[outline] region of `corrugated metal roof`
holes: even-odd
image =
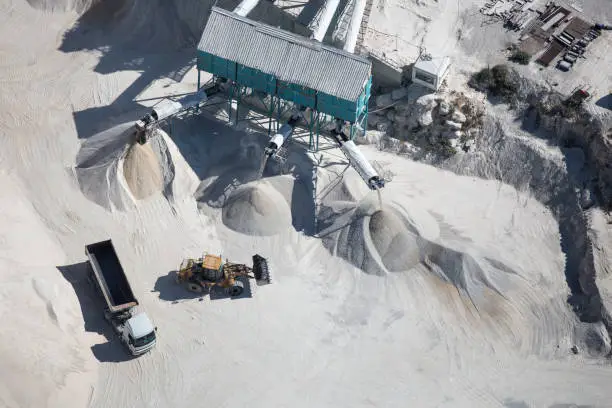
[[[352,101],[357,100],[371,74],[371,62],[364,58],[298,35],[241,17],[223,9],[214,6],[198,46],[198,50],[260,70],[281,80],[310,88],[340,98]]]

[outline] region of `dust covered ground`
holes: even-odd
[[[181,84],[195,88],[192,72],[193,48],[204,22],[208,5],[203,2],[119,1],[96,6],[79,18],[85,2],[30,2],[13,0],[0,3],[0,82],[0,136],[4,143],[0,156],[3,285],[0,291],[0,313],[6,326],[0,335],[0,406],[99,407],[113,406],[158,407],[198,405],[324,407],[340,406],[431,407],[609,405],[612,374],[606,361],[596,354],[569,352],[575,343],[586,350],[580,324],[569,306],[559,224],[543,198],[512,181],[525,172],[512,161],[500,161],[506,183],[462,175],[367,148],[363,152],[395,174],[382,193],[382,207],[335,148],[315,155],[292,143],[285,172],[271,162],[257,179],[265,136],[232,128],[207,114],[177,120],[171,133],[161,130],[144,146],[135,145],[129,126],[146,111],[143,93],[153,83],[157,96]],[[129,358],[102,318],[102,301],[87,283],[84,245],[111,237],[138,299],[159,329],[156,349],[137,359]],[[219,253],[232,261],[248,263],[256,252],[269,259],[274,284],[267,286],[250,285],[246,295],[236,300],[217,295],[196,298],[174,283],[173,272],[185,256],[199,256],[204,251]]]

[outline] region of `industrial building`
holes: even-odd
[[[208,21],[198,45],[197,66],[199,79],[201,70],[207,72],[231,85],[230,96],[240,102],[240,97],[248,93],[258,93],[271,96],[267,106],[270,120],[274,116],[280,118],[283,112],[282,101],[307,109],[311,117],[307,122],[311,133],[310,148],[316,150],[318,146],[319,125],[324,118],[341,119],[351,124],[351,139],[354,134],[355,127],[365,129],[367,125],[368,103],[372,84],[371,62],[365,58],[280,29],[260,23],[221,8],[213,7]],[[198,78],[198,89],[202,86]]]

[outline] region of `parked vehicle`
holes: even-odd
[[[152,349],[156,342],[156,330],[148,316],[143,312],[136,312],[138,302],[133,293],[122,266],[117,255],[111,240],[107,240],[85,246],[85,252],[91,264],[91,278],[96,284],[103,296],[107,305],[104,311],[104,316],[111,324],[114,330],[133,355],[140,355]]]
[[[577,59],[576,57],[568,53],[566,53],[563,58],[563,60],[569,62],[573,64]]]
[[[570,70],[572,66],[573,65],[569,62],[562,60],[558,62],[557,67],[559,69],[566,72]]]

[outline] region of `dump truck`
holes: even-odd
[[[267,260],[263,257],[257,254],[253,256],[253,268],[246,265],[230,262],[228,260],[224,263],[221,256],[209,254],[205,254],[200,258],[189,258],[182,261],[176,276],[177,283],[184,284],[189,291],[200,293],[215,287],[220,287],[227,291],[228,295],[232,297],[240,296],[244,290],[244,282],[239,279],[255,279],[258,285],[266,285],[271,283]]]
[[[134,356],[141,355],[152,349],[156,343],[156,333],[157,329],[152,323],[148,316],[143,312],[137,312],[136,308],[139,304],[135,297],[111,240],[110,239],[85,246],[85,253],[89,260],[91,266],[90,277],[104,297],[106,304],[104,312],[105,319],[109,322],[120,339]]]

